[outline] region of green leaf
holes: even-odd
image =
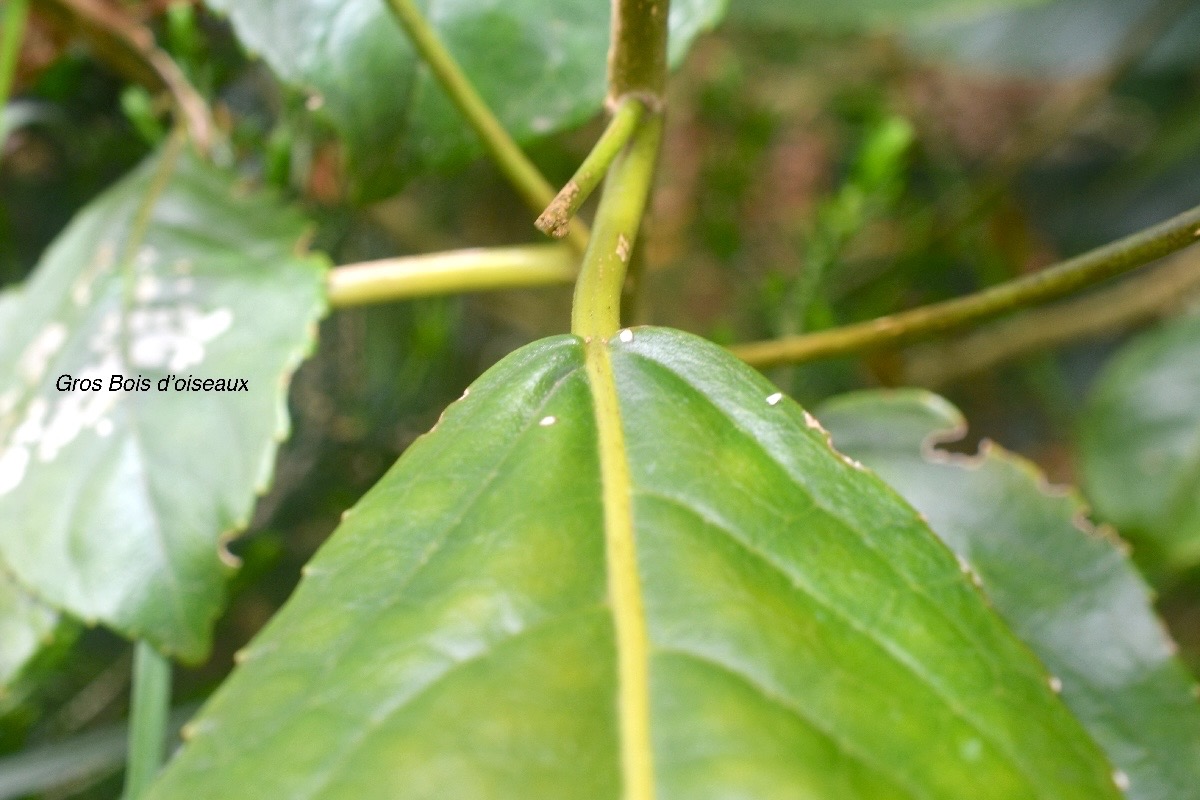
[[[1091,392],[1079,428],[1080,464],[1084,491],[1100,517],[1113,524],[1134,543],[1139,559],[1149,566],[1173,571],[1200,565],[1200,314],[1176,320],[1133,339],[1105,368]]]
[[[1075,77],[1113,70],[1129,56],[1130,41],[1136,42],[1138,70],[1188,70],[1198,62],[1194,43],[1200,31],[1200,7],[1165,6],[1127,0],[1054,0],[1050,2],[989,4],[981,14],[932,20],[911,30],[907,44],[928,54],[950,59],[970,69],[1044,77]]]
[[[52,639],[60,616],[52,609],[41,603],[18,585],[0,566],[0,641],[4,645],[0,650],[0,699],[4,698],[9,688],[25,669]],[[14,290],[0,292],[0,331],[15,330],[21,294]]]
[[[58,622],[58,615],[51,609],[39,602],[22,589],[6,575],[0,572],[0,642],[4,643],[0,651],[0,697],[4,695],[5,689],[43,648],[53,634]]]
[[[934,448],[937,443],[959,439],[967,429],[959,411],[935,394],[914,391],[854,393],[831,401],[818,413],[838,448],[864,461],[928,518],[932,528],[980,579],[984,592],[1020,638],[1028,644],[1058,679],[1064,700],[1129,781],[1128,797],[1138,800],[1172,800],[1193,796],[1200,783],[1200,713],[1195,682],[1174,656],[1174,647],[1153,611],[1148,588],[1114,541],[1088,523],[1085,508],[1077,494],[1050,488],[1035,465],[988,442],[977,457],[955,456]]]
[[[1019,7],[1040,4],[1048,0],[846,0],[836,3],[830,3],[823,0],[732,0],[729,14],[731,22],[779,28],[843,29],[861,27],[877,27],[932,18],[936,15],[961,14],[1004,6]]]
[[[288,429],[285,402],[288,377],[310,345],[323,303],[323,270],[318,260],[295,254],[306,225],[299,217],[188,154],[169,147],[88,206],[48,250],[15,302],[1,305],[4,334],[0,339],[0,562],[34,597],[89,622],[101,621],[130,637],[144,637],[165,651],[196,661],[207,653],[211,622],[220,611],[227,569],[218,554],[224,540],[247,523],[256,493],[268,485],[276,445]],[[168,391],[159,391],[159,382],[168,377],[247,380],[246,392],[178,391],[173,378]],[[112,388],[112,375],[145,380],[141,387]],[[98,381],[98,389],[68,388],[70,378]]]
[[[543,340],[513,354],[483,376],[359,503],[307,568],[296,594],[240,657],[240,665],[188,730],[188,742],[150,793],[151,798],[574,798],[897,798],[1117,798],[1104,757],[1050,690],[1044,669],[1002,623],[917,515],[878,479],[835,454],[797,406],[725,351],[688,335],[663,329],[636,329],[608,343],[566,336]]]
[[[383,0],[344,0],[334,3],[311,0],[208,0],[209,6],[228,13],[237,34],[247,48],[258,53],[284,81],[310,94],[310,107],[318,107],[343,137],[362,199],[375,199],[392,193],[419,171],[460,164],[482,152],[475,134],[469,130],[428,70],[423,67]],[[609,3],[592,0],[481,0],[453,3],[430,0],[421,3],[431,24],[506,129],[521,143],[582,123],[599,110],[605,95],[605,66],[609,35]],[[678,64],[699,32],[714,27],[724,14],[727,0],[678,0],[671,5],[671,61]]]

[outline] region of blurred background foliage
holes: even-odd
[[[1060,0],[1002,12],[960,2],[911,23],[901,14],[856,15],[813,26],[815,2],[733,0],[727,23],[699,40],[673,81],[665,148],[647,236],[635,321],[675,326],[727,343],[820,329],[970,292],[1032,271],[1196,205],[1200,174],[1200,2],[1189,0]],[[333,312],[324,322],[318,351],[297,375],[291,395],[294,434],[281,451],[275,483],[233,549],[243,562],[208,665],[177,673],[176,703],[198,702],[229,672],[233,655],[285,600],[304,564],[349,507],[484,369],[525,341],[567,329],[570,291],[542,289],[424,300]],[[277,82],[263,63],[242,53],[226,22],[195,3],[161,0],[102,0],[155,36],[212,106],[245,175],[288,192],[317,221],[313,242],[340,264],[399,254],[535,241],[532,219],[496,170],[485,161],[414,180],[397,196],[367,205],[352,203],[338,143],[301,95]],[[1184,253],[1170,280],[1139,278],[1123,301],[1138,309],[1073,336],[983,329],[977,336],[772,371],[769,376],[807,405],[856,388],[918,384],[939,390],[965,411],[975,438],[989,437],[1036,460],[1056,483],[1077,483],[1076,424],[1095,376],[1127,337],[1200,299],[1200,256]],[[140,160],[165,135],[167,107],[62,20],[35,7],[20,58],[0,169],[0,287],[21,281],[73,213]],[[126,713],[130,654],[127,644],[103,630],[82,630],[46,653],[0,704],[0,755],[99,729],[75,765],[120,744],[117,725]],[[1160,607],[1191,668],[1200,667],[1200,572],[1161,570],[1150,553],[1141,562],[1161,588]],[[540,141],[530,154],[552,182],[566,180],[601,129],[596,122]],[[80,779],[50,797],[111,797],[120,792],[116,768]]]

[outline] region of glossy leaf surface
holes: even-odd
[[[476,137],[421,62],[383,0],[207,0],[210,6],[229,14],[237,34],[248,49],[261,55],[281,79],[312,95],[310,107],[318,107],[344,138],[360,195],[369,199],[396,192],[411,175],[433,168],[461,163],[482,153]],[[505,128],[521,143],[582,123],[600,109],[605,93],[605,66],[609,35],[609,3],[592,0],[477,0],[472,2],[418,1],[429,21]],[[678,64],[696,34],[715,25],[724,13],[726,0],[678,0],[671,7],[671,58]]]
[[[1189,316],[1139,336],[1115,356],[1094,385],[1079,428],[1080,464],[1084,491],[1100,516],[1113,524],[1134,542],[1139,557],[1152,566],[1180,570],[1200,563],[1200,316]]]
[[[946,549],[889,487],[832,451],[800,410],[757,374],[711,343],[665,329],[636,329],[630,341],[592,342],[566,336],[543,340],[513,354],[483,376],[359,503],[311,563],[293,598],[243,654],[235,673],[190,727],[188,742],[149,795],[154,800],[197,797],[248,798],[658,798],[1116,798],[1108,763],[1049,688],[1043,668],[993,613]],[[634,559],[614,545],[627,521],[637,547]],[[649,729],[644,751],[621,735],[642,723]],[[647,766],[651,784],[630,791]],[[645,689],[644,719],[631,718]]]
[[[1154,612],[1147,587],[1115,542],[1089,524],[1079,496],[1050,488],[1034,465],[989,443],[977,457],[951,456],[934,445],[959,438],[966,432],[965,421],[955,408],[935,395],[916,391],[866,392],[833,399],[819,414],[838,448],[865,462],[928,518],[931,526],[979,577],[984,591],[1002,616],[1051,670],[1064,700],[1122,772],[1130,787],[1127,796],[1136,800],[1173,800],[1193,796],[1200,784],[1200,711],[1195,681],[1174,656],[1174,648]]]
[[[276,445],[287,429],[285,395],[288,377],[312,342],[315,321],[323,305],[323,269],[315,259],[295,254],[305,223],[266,197],[249,194],[229,176],[186,154],[156,156],[87,207],[49,249],[5,316],[0,345],[0,562],[34,597],[89,622],[99,621],[187,659],[199,659],[207,652],[210,624],[221,608],[227,569],[219,557],[221,539],[246,525],[256,493],[267,486]],[[246,380],[246,391],[180,391],[174,379]],[[114,387],[112,375],[145,382]],[[157,384],[172,375],[167,391]]]

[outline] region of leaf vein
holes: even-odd
[[[930,688],[945,704],[946,708],[985,740],[991,742],[1010,765],[1035,789],[1039,784],[1026,770],[1004,742],[991,735],[941,684],[922,672],[919,662],[915,662],[904,648],[875,630],[862,625],[814,587],[801,581],[799,575],[794,574],[764,551],[750,542],[730,525],[720,520],[708,516],[681,499],[657,492],[638,489],[637,494],[672,505],[695,517],[705,524],[725,534],[728,539],[783,578],[790,586],[809,597],[877,647],[891,660]]]
[[[818,717],[742,670],[711,655],[677,646],[654,647],[656,655],[676,656],[688,659],[732,677],[750,688],[769,702],[777,706],[820,734],[845,755],[901,790],[906,796],[919,799],[929,797],[919,786],[911,786],[903,781],[903,776],[893,774],[882,765],[873,762],[866,753],[855,748],[850,741],[836,735],[831,725],[822,725]]]

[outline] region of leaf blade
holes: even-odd
[[[0,344],[0,401],[0,557],[21,585],[48,604],[89,622],[101,621],[130,637],[145,637],[165,651],[196,661],[207,651],[210,625],[221,607],[227,571],[218,553],[223,539],[246,525],[255,495],[269,480],[275,446],[288,427],[284,401],[287,378],[311,343],[316,319],[323,307],[323,268],[317,260],[292,253],[305,228],[299,217],[256,196],[238,192],[232,179],[186,152],[174,158],[170,149],[152,158],[86,208],[51,246],[24,288],[9,323],[16,333]],[[211,395],[217,383],[247,379],[247,391]],[[178,390],[176,380],[213,379],[207,391]],[[147,379],[143,388],[113,388],[112,375]],[[92,387],[59,388],[63,376],[97,381]]]
[[[1200,418],[1193,398],[1200,396],[1200,347],[1200,317],[1191,314],[1134,338],[1103,370],[1091,392],[1080,421],[1078,434],[1082,487],[1100,517],[1117,526],[1138,547],[1135,551],[1151,568],[1175,572],[1200,563]]]
[[[0,699],[4,695],[6,688],[16,679],[48,642],[60,622],[58,614],[28,594],[6,575],[0,574],[0,641],[4,641],[4,648],[0,652]]]
[[[1061,684],[1062,696],[1129,782],[1128,797],[1138,800],[1162,800],[1187,796],[1200,779],[1200,710],[1192,678],[1174,656],[1174,648],[1153,611],[1148,588],[1113,541],[1089,525],[1077,494],[1051,491],[1036,466],[991,444],[973,458],[933,451],[932,443],[959,439],[967,430],[959,411],[936,395],[915,390],[849,394],[829,402],[819,413],[839,447],[865,461],[929,518],[931,526],[980,577],[988,596],[1015,631],[1034,650]]]
[[[527,451],[533,438],[550,442],[538,455],[549,470],[599,484],[598,461],[586,451],[593,432],[579,354],[572,344],[553,339],[537,350],[500,364],[445,413],[435,430],[412,446],[413,457],[393,469],[406,479],[384,482],[346,518],[346,535],[329,542],[303,578],[295,615],[277,617],[268,626],[280,639],[297,643],[299,649],[284,662],[268,663],[272,643],[253,644],[242,658],[245,669],[268,669],[274,690],[261,695],[252,709],[258,731],[292,730],[292,770],[257,770],[252,762],[265,763],[260,748],[274,754],[272,743],[237,743],[201,720],[190,738],[214,749],[209,756],[235,779],[257,773],[257,789],[273,796],[359,796],[350,783],[317,795],[300,783],[324,753],[338,752],[322,733],[314,744],[300,746],[316,733],[287,720],[286,712],[297,707],[286,689],[309,679],[304,670],[322,662],[341,643],[363,635],[365,648],[379,636],[387,643],[379,654],[366,653],[353,681],[325,680],[326,690],[310,701],[315,711],[351,708],[361,713],[377,699],[360,689],[381,680],[370,675],[388,674],[402,699],[426,676],[452,672],[455,664],[548,620],[601,609],[604,597],[603,542],[583,532],[601,525],[599,497],[573,497],[525,477],[501,474],[504,461]],[[443,706],[402,711],[439,722],[425,728],[447,751],[424,752],[421,738],[399,735],[392,755],[412,768],[407,797],[434,797],[465,792],[484,779],[506,786],[501,759],[494,770],[454,758],[465,750],[449,746],[434,733],[448,724]],[[564,511],[561,524],[543,522],[528,529],[528,542],[541,544],[539,560],[531,561],[504,547],[485,560],[489,542],[461,541],[474,531],[471,521],[457,522],[461,509],[504,502],[485,491],[497,485],[515,493],[521,505]],[[563,775],[559,760],[529,769],[529,784],[546,795],[616,792],[614,709],[595,707],[587,729],[597,731],[591,748],[575,747],[580,762],[604,764],[585,778]],[[561,672],[608,685],[615,673],[611,650],[603,646],[613,636],[607,620],[600,630],[591,630],[587,650]],[[556,704],[548,702],[546,715],[530,713],[523,724],[500,720],[483,727],[507,731],[519,742],[521,731],[545,722],[548,743],[557,740],[552,732],[571,729],[571,717],[553,713]],[[375,541],[374,529],[397,505],[407,510],[391,543]],[[363,604],[369,598],[370,632],[339,609]],[[579,429],[543,428],[536,423],[550,414],[579,422]],[[519,685],[562,685],[563,679],[534,670]],[[514,685],[478,707],[508,709],[508,700],[520,690]],[[240,700],[216,698],[213,710],[217,715],[238,711]],[[492,423],[466,437],[465,421],[479,413]],[[478,574],[468,580],[438,582],[468,567]],[[239,747],[250,747],[250,761],[239,758]],[[504,589],[516,577],[516,586],[510,599]],[[614,731],[605,745],[604,728]],[[571,457],[581,447],[585,459]],[[481,744],[467,734],[464,743]]]
[[[999,623],[911,510],[873,477],[840,460],[794,406],[769,404],[770,384],[713,346],[679,333],[638,328],[632,343],[611,342],[610,354],[631,478],[638,570],[645,599],[656,797],[715,797],[755,790],[755,797],[961,797],[964,786],[983,797],[1116,797],[1104,759],[1051,694],[1040,666]],[[315,559],[294,598],[251,646],[233,678],[218,692],[151,796],[158,800],[201,794],[298,798],[621,796],[618,642],[606,572],[603,489],[596,406],[582,341],[561,336],[520,350],[488,372],[359,504]],[[528,638],[519,678],[503,658],[492,671],[486,644],[452,652],[445,643],[492,642],[497,615],[508,613],[513,631],[529,630],[527,612],[554,608],[547,639]],[[452,707],[408,702],[424,653],[428,676],[469,674],[480,683],[431,682],[425,694]],[[935,610],[900,575],[919,578],[947,607]],[[457,748],[481,730],[488,732],[488,747]],[[456,533],[434,549],[429,543],[452,522]],[[892,614],[878,613],[880,591],[887,595]],[[415,573],[429,594],[411,596]],[[987,738],[963,752],[963,736]],[[900,572],[870,546],[904,563]],[[746,493],[765,486],[764,497],[745,501]],[[382,605],[397,610],[386,618],[371,611]]]
[[[731,587],[713,615],[676,623],[689,649],[711,659],[715,631],[749,637],[745,649],[761,653],[766,647],[759,633],[769,621],[800,626],[805,637],[779,643],[773,661],[737,670],[771,696],[808,710],[811,719],[841,721],[832,738],[853,740],[864,759],[882,758],[871,772],[912,795],[961,796],[987,783],[998,796],[1019,796],[1026,786],[1053,785],[1057,778],[1028,751],[1071,743],[1085,753],[1088,744],[1033,727],[1018,734],[998,723],[1011,715],[1035,718],[1046,691],[1040,669],[1005,633],[959,575],[952,556],[923,537],[924,527],[904,504],[890,502],[891,490],[833,452],[799,407],[777,397],[770,383],[708,344],[691,343],[681,335],[658,331],[637,336],[629,349],[648,369],[675,386],[658,397],[631,392],[625,395],[645,427],[627,432],[629,442],[657,442],[650,430],[674,442],[673,465],[720,464],[720,472],[737,480],[705,482],[663,476],[668,466],[648,449],[631,451],[631,462],[646,469],[635,481],[643,491],[661,483],[691,490],[679,500],[698,510],[738,548],[761,561],[756,570]],[[878,721],[908,718],[905,702],[926,708],[931,717],[906,733],[916,737],[919,729],[940,731],[938,742],[903,746]],[[991,684],[995,664],[989,659],[1024,664],[1021,680],[1009,672],[1003,702],[972,691]],[[720,617],[739,606],[746,613],[761,613],[760,623],[735,632]],[[697,575],[646,584],[672,588],[661,600],[679,605],[680,587],[699,585]],[[762,587],[774,585],[770,615],[744,599]],[[778,535],[803,513],[803,537]],[[698,573],[726,575],[734,568],[732,558]],[[681,559],[679,547],[657,559],[663,565]],[[809,780],[827,780],[823,764],[804,776]],[[954,674],[937,674],[937,663],[956,663]],[[873,692],[860,685],[867,674],[878,685]],[[642,387],[652,381],[628,379],[625,385]],[[807,610],[785,615],[787,604]],[[734,520],[727,509],[740,509],[741,519]],[[1092,775],[1093,792],[1105,790]],[[992,719],[995,731],[978,721]],[[870,696],[862,706],[852,697]],[[848,485],[858,488],[850,502]],[[1090,782],[1080,773],[1076,785]]]

